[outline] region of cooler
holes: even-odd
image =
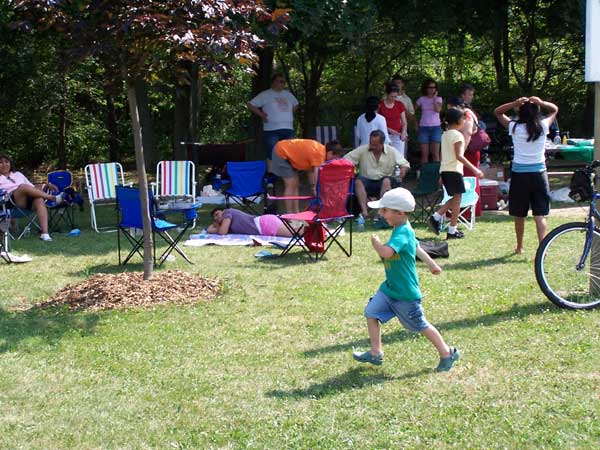
[[[494,180],[482,179],[480,182],[480,199],[482,206],[483,210],[498,210],[499,191],[498,182]]]

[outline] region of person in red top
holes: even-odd
[[[386,121],[388,132],[392,146],[399,152],[400,156],[405,157],[405,144],[407,137],[407,130],[406,109],[404,104],[400,101],[396,101],[399,94],[399,88],[393,84],[386,84],[386,95],[379,105],[378,113],[384,117]]]

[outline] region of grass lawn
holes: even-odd
[[[78,282],[95,273],[142,269],[138,263],[123,269],[117,266],[116,234],[93,234],[87,215],[78,215],[82,230],[80,237],[56,236],[52,244],[31,237],[13,244],[14,252],[31,254],[35,261],[21,265],[0,264],[0,449],[227,449],[250,448],[254,449],[543,448],[598,448],[600,444],[600,311],[576,312],[559,310],[543,297],[534,278],[535,231],[532,220],[527,221],[525,254],[513,256],[514,237],[509,217],[485,215],[463,241],[450,241],[450,259],[440,261],[444,274],[433,277],[420,262],[419,270],[426,314],[450,344],[460,348],[462,357],[449,374],[433,373],[439,358],[425,338],[405,332],[396,321],[383,326],[385,362],[381,367],[366,367],[352,361],[351,350],[368,348],[363,308],[384,277],[383,268],[370,245],[370,232],[355,233],[354,254],[350,259],[334,248],[326,259],[315,265],[297,252],[281,260],[256,260],[256,248],[203,247],[186,249],[195,263],[192,267],[180,259],[164,265],[222,279],[225,290],[217,300],[188,306],[164,306],[151,310],[72,312],[65,309],[22,311],[22,307],[45,299],[68,283]],[[549,220],[550,227],[575,219],[556,215]],[[416,226],[417,235],[424,239],[434,236],[425,227]],[[378,232],[383,240],[390,232]]]

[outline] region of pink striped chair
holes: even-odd
[[[183,209],[188,205],[194,204],[196,196],[196,189],[195,166],[192,161],[160,161],[157,165],[156,183],[152,183],[154,197],[157,204],[162,210],[161,205],[168,205],[166,209]],[[195,220],[192,227],[195,227]]]
[[[103,205],[114,205],[116,202],[116,186],[121,186],[125,185],[124,180],[123,169],[120,163],[112,162],[114,163],[108,163],[88,164],[84,169],[91,215],[91,226],[96,232],[107,231],[114,231],[117,229],[113,226],[99,227],[98,225],[95,207]]]

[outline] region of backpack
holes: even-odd
[[[587,169],[576,169],[572,177],[569,186],[570,190],[569,197],[577,202],[582,202],[591,201],[593,194],[593,188],[592,184],[591,171]]]
[[[422,240],[418,239],[420,247],[432,258],[439,258],[437,257],[445,258],[449,258],[449,250],[447,242],[443,241],[429,240]]]

